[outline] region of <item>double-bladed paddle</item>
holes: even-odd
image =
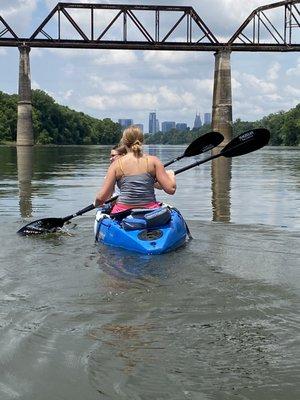
[[[263,147],[268,144],[270,137],[270,133],[268,129],[262,128],[256,128],[242,133],[233,139],[217,154],[202,160],[195,162],[184,167],[174,171],[175,175],[190,169],[206,162],[222,156],[229,158],[230,157],[234,157],[246,154],[257,150]]]
[[[180,156],[164,164],[164,167],[166,167],[177,161],[181,160],[182,158],[196,156],[208,151],[217,146],[225,139],[221,133],[212,131],[205,134],[199,137],[192,142],[186,149],[184,153]]]
[[[75,217],[79,216],[92,210],[95,208],[94,204],[90,204],[90,205],[84,208],[73,214],[67,216],[63,218],[45,218],[34,221],[26,225],[20,229],[17,233],[25,236],[34,234],[38,234],[55,232],[57,228],[61,228],[65,223]],[[218,132],[213,132],[213,131],[205,134],[196,139],[190,144],[182,155],[164,164],[164,168],[165,167],[185,157],[190,157],[198,155],[210,150],[215,147],[219,145],[224,139],[223,135]],[[118,196],[114,196],[104,203],[107,204],[112,202],[116,200]]]

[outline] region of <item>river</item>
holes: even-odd
[[[177,176],[178,189],[174,196],[159,194],[159,198],[179,208],[188,222],[193,238],[185,247],[169,254],[149,257],[131,254],[95,244],[93,236],[93,212],[72,220],[63,233],[37,237],[18,237],[15,232],[25,223],[43,217],[63,217],[90,204],[105,175],[110,148],[97,146],[79,146],[20,148],[0,146],[0,216],[1,220],[0,287],[0,400],[20,399],[25,400],[115,400],[220,400],[295,400],[300,398],[299,325],[300,271],[299,267],[300,191],[300,149],[268,147],[247,155],[231,159],[221,157]],[[166,161],[183,153],[185,146],[148,146],[146,150]],[[198,159],[183,160],[174,165],[174,170]]]

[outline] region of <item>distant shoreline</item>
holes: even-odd
[[[32,146],[19,146],[22,147],[43,148],[66,147],[98,147],[111,148],[112,146],[113,145],[101,144],[44,144],[46,145],[40,144],[36,144]],[[294,146],[274,145],[269,145],[265,147],[266,149],[291,150],[300,150],[300,146]],[[186,142],[188,143],[178,144],[171,144],[163,143],[165,144],[159,143],[151,144],[144,144],[144,146],[169,146],[180,147],[188,145],[190,143]],[[16,143],[17,142],[8,142],[4,143],[0,143],[0,147],[18,147]]]

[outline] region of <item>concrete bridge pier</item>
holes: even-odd
[[[19,47],[20,56],[19,63],[19,95],[18,108],[17,131],[17,145],[28,146],[34,145],[33,127],[32,118],[31,86],[30,71],[30,61],[29,57],[30,47],[23,45]]]
[[[213,95],[212,116],[212,130],[220,132],[224,135],[224,140],[220,146],[225,146],[232,138],[232,104],[231,81],[230,51],[225,49],[215,52],[215,62],[214,85]]]

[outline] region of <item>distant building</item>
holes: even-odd
[[[202,124],[202,123],[201,119],[200,114],[199,115],[196,111],[196,115],[195,117],[193,129],[196,129],[201,128]]]
[[[143,131],[143,124],[135,124],[136,128],[137,126],[141,131],[142,133]]]
[[[179,131],[187,131],[188,129],[187,124],[185,123],[176,123],[176,129]]]
[[[124,129],[132,125],[133,125],[133,120],[131,119],[118,119],[118,123],[120,124],[123,129]]]
[[[157,125],[156,112],[150,112],[149,115],[149,133],[152,134],[157,132]]]
[[[160,130],[160,126],[159,121],[160,120],[156,119],[156,132],[159,132]]]
[[[173,121],[165,121],[163,122],[162,123],[162,132],[165,133],[171,131],[173,129],[175,129],[175,122]]]
[[[212,120],[211,119],[211,113],[204,113],[204,124],[208,124],[207,125],[211,124]]]

